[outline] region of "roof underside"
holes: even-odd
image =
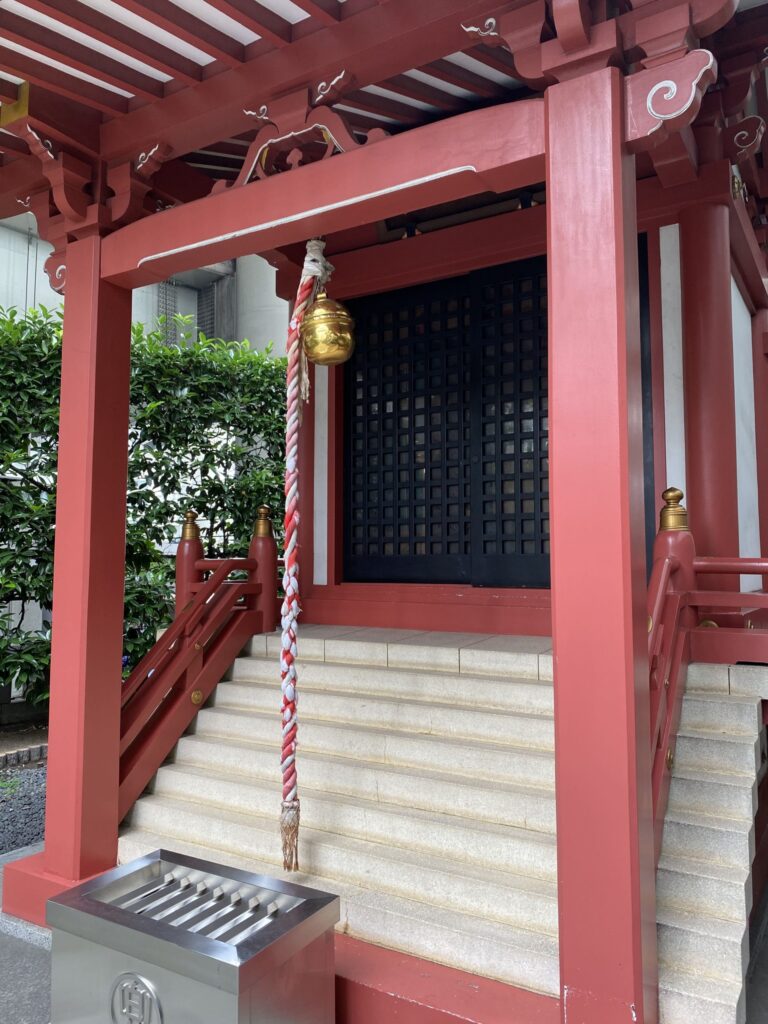
[[[387,6],[384,0],[148,0],[0,0],[0,103],[14,103],[20,82],[29,81],[41,101],[46,98],[53,114],[65,102],[68,123],[99,124],[115,120],[264,57],[271,52],[291,48],[306,37],[338,29],[374,8]],[[334,105],[356,133],[378,127],[394,132],[490,103],[531,94],[514,76],[512,56],[502,48],[470,44],[465,51],[448,52],[391,76],[348,90]],[[249,144],[259,128],[258,122],[252,129],[205,145],[183,156],[188,164],[209,178],[236,178]],[[25,141],[0,128],[0,151],[4,165],[28,154]],[[252,98],[243,96],[245,107]]]
[[[532,96],[531,89],[516,78],[513,57],[505,47],[485,44],[481,33],[465,31],[467,25],[481,26],[489,7],[479,0],[117,0],[0,0],[0,218],[18,210],[16,203],[44,185],[38,158],[31,155],[25,132],[3,129],[4,108],[17,102],[22,82],[30,83],[30,122],[44,137],[93,166],[140,160],[165,143],[168,162],[152,181],[159,204],[184,202],[209,193],[213,179],[234,180],[241,171],[247,151],[264,122],[248,114],[301,89],[328,90],[323,102],[332,106],[361,137],[375,127],[394,133],[478,107]],[[758,45],[768,48],[768,0],[741,0],[739,14],[714,37],[704,42],[722,62]],[[649,158],[638,159],[639,177],[655,173]],[[619,0],[618,11],[635,6],[628,0]]]

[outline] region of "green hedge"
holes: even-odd
[[[202,537],[208,557],[246,554],[257,506],[264,501],[273,506],[278,524],[282,517],[285,361],[251,350],[246,344],[192,336],[187,318],[177,317],[174,325],[179,341],[169,344],[163,320],[150,333],[139,323],[132,330],[132,355],[124,648],[127,672],[153,644],[155,629],[171,618],[174,560],[162,555],[161,546],[176,537],[185,511],[192,506],[205,524]],[[51,610],[61,348],[60,316],[43,308],[26,313],[0,309],[0,685],[15,679],[26,687],[28,699],[38,702],[48,697],[49,631],[25,631],[23,622],[12,626],[7,605],[12,601]]]

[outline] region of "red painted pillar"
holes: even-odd
[[[101,239],[94,237],[71,243],[67,251],[67,284],[64,321],[54,573],[50,722],[45,852],[8,866],[5,873],[4,909],[12,914],[43,922],[47,897],[115,864],[117,849],[119,752],[130,350],[131,292],[100,281]]]
[[[634,160],[623,147],[623,78],[611,67],[549,88],[545,94],[546,112],[551,442],[550,479],[552,506],[552,611],[555,670],[556,768],[560,953],[563,1018],[570,1024],[612,1024],[636,1021],[652,1024],[657,1018],[654,869],[643,521],[643,480],[636,210]]]
[[[768,309],[759,309],[752,318],[753,364],[755,403],[755,425],[758,489],[758,509],[760,525],[761,554],[765,557],[768,552]],[[768,577],[763,577],[763,587],[768,589]]]
[[[706,556],[739,556],[735,415],[733,369],[729,211],[725,205],[701,205],[684,210],[680,218],[686,441],[687,508],[698,554]],[[713,578],[710,583],[727,589],[738,589],[739,579],[732,576]]]

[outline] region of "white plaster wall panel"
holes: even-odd
[[[21,310],[42,305],[52,310],[57,309],[63,304],[63,296],[51,288],[43,266],[53,248],[37,236],[34,218],[29,214],[0,223],[0,306],[6,308],[15,307]],[[157,312],[157,285],[151,285],[133,292],[133,319],[151,326],[155,323]],[[191,304],[186,296],[185,307]]]
[[[744,557],[757,557],[761,554],[759,520],[753,361],[751,315],[734,280],[731,283],[735,421],[739,531],[739,556]],[[742,590],[760,589],[762,584],[761,576],[741,576]]]
[[[132,298],[132,321],[144,324],[147,330],[151,330],[155,325],[158,313],[158,306],[157,285],[151,285],[134,290]]]
[[[254,349],[264,350],[271,341],[274,356],[285,356],[289,314],[288,303],[275,294],[276,271],[262,258],[257,256],[247,256],[236,260],[237,286],[237,334],[240,339],[248,339]]]
[[[314,483],[313,522],[313,580],[315,585],[326,585],[328,581],[328,447],[329,443],[328,418],[329,409],[328,394],[328,367],[316,366],[313,392],[314,414]]]
[[[678,487],[686,492],[685,416],[683,361],[682,296],[681,282],[679,226],[675,224],[662,227],[660,231],[661,301],[663,344],[666,463],[666,487]]]
[[[13,218],[14,228],[0,222],[0,306],[6,308],[15,307],[21,310],[35,306],[44,305],[50,309],[60,308],[62,297],[51,288],[43,268],[43,264],[52,251],[52,247],[38,238],[35,232],[35,220],[27,213],[23,218]]]

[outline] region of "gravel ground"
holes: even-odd
[[[39,842],[43,838],[46,776],[47,767],[45,763],[0,769],[0,854]]]

